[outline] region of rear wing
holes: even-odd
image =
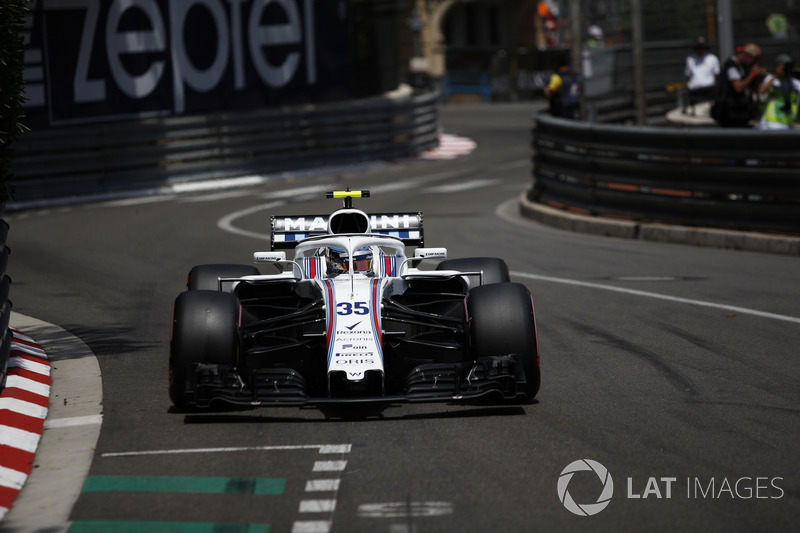
[[[270,216],[270,241],[272,250],[283,249],[293,249],[300,240],[310,237],[327,234],[329,215],[274,216]],[[404,244],[410,246],[423,246],[423,216],[421,212],[401,213],[377,214],[369,215],[371,230],[371,234],[380,234],[400,238]]]

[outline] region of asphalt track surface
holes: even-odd
[[[365,169],[268,181],[258,187],[168,195],[9,214],[14,311],[59,326],[81,340],[96,355],[102,377],[102,427],[89,474],[68,518],[74,531],[210,531],[225,524],[238,524],[240,531],[424,532],[643,531],[788,531],[800,521],[800,363],[800,271],[796,257],[592,236],[562,231],[518,217],[517,198],[530,184],[530,109],[524,105],[444,107],[441,120],[447,132],[476,140],[473,154],[450,161],[407,161]],[[326,213],[338,206],[321,194],[332,187],[371,188],[374,197],[355,203],[368,211],[423,210],[427,246],[447,246],[450,257],[490,255],[506,258],[515,280],[526,284],[535,296],[542,362],[542,388],[536,402],[523,405],[402,405],[363,419],[327,417],[318,409],[285,408],[202,414],[171,413],[166,388],[171,301],[184,287],[186,273],[193,264],[223,262],[250,263],[253,251],[265,250],[268,215]],[[48,478],[34,480],[47,491]]]

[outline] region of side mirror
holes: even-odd
[[[253,259],[254,263],[273,263],[277,262],[286,261],[286,251],[274,251],[272,252],[254,252]]]
[[[418,260],[436,258],[447,259],[447,248],[417,248],[414,253],[414,259],[420,259]]]

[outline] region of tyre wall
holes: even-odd
[[[580,214],[691,226],[800,234],[800,134],[800,130],[774,132],[742,129],[704,128],[686,129],[593,124],[538,115],[532,131],[534,183],[527,196],[530,201]]]
[[[9,226],[6,221],[0,218],[0,391],[4,387],[7,370],[11,344],[13,336],[9,328],[9,324],[11,315],[11,304],[9,297],[11,280],[7,275],[7,267],[9,258],[10,250],[7,245]],[[4,215],[5,206],[0,203],[0,217]]]
[[[33,130],[15,142],[16,157],[14,171],[17,203],[23,204],[40,200],[90,194],[99,195],[138,188],[149,188],[198,179],[215,179],[311,168],[328,165],[409,157],[438,146],[438,110],[436,94],[413,95],[409,92],[326,105],[312,105],[231,113],[211,113],[200,116],[172,117]]]

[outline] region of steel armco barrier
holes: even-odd
[[[438,107],[436,94],[411,95],[379,97],[333,104],[168,118],[34,129],[15,143],[14,184],[18,203],[77,195],[112,193],[137,188],[155,187],[185,181],[270,173],[363,161],[409,157],[435,147],[438,142]]]
[[[584,214],[681,225],[800,234],[800,130],[777,132],[737,129],[708,128],[686,129],[592,124],[540,115],[535,118],[532,132],[534,185],[527,195],[531,201]]]

